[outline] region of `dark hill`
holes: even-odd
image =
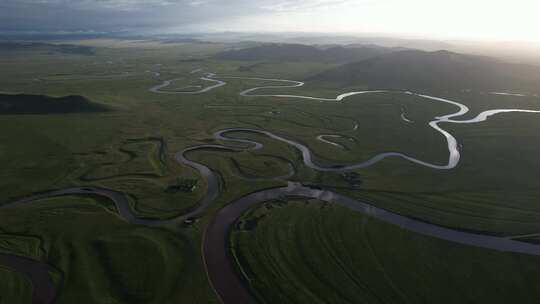
[[[71,96],[57,97],[51,97],[43,95],[34,95],[20,94],[14,95],[4,94],[0,94],[0,114],[45,114],[68,113],[104,112],[109,111],[108,107],[90,101],[84,97],[75,95]]]
[[[266,44],[264,45],[236,50],[232,50],[219,53],[214,57],[217,59],[228,60],[251,61],[303,62],[344,63],[358,61],[388,53],[393,51],[393,49],[373,46],[359,46],[352,48],[339,46],[335,46],[327,48],[322,48],[313,46],[298,44]]]
[[[532,66],[505,63],[491,58],[459,54],[446,51],[428,52],[413,50],[408,50],[386,54],[353,63],[347,64],[324,72],[313,77],[308,80],[313,80],[337,83],[341,85],[364,85],[374,89],[429,90],[467,89],[484,90],[509,90],[529,92],[540,92],[540,68]]]

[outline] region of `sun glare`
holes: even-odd
[[[540,41],[540,19],[536,16],[540,8],[540,2],[531,0],[503,1],[475,0],[435,1],[422,0],[402,1],[387,0],[389,1],[350,1],[328,6],[323,6],[306,10],[277,11],[263,16],[252,16],[242,19],[237,23],[222,25],[227,29],[239,30],[249,25],[257,30],[288,31],[323,32],[372,33],[393,34],[403,34],[428,38],[459,39]]]

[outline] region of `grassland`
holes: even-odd
[[[410,233],[399,228],[350,211],[340,207],[313,201],[291,200],[286,203],[274,202],[250,211],[239,221],[231,239],[234,257],[241,262],[241,270],[260,303],[474,303],[506,303],[514,301],[522,303],[533,303],[539,296],[534,282],[538,275],[538,257],[527,256],[497,252],[459,245]]]
[[[239,97],[239,91],[274,82],[226,79],[227,85],[202,95],[164,95],[148,92],[149,88],[170,79],[178,79],[171,88],[206,84],[190,71],[200,68],[218,75],[296,79],[300,81],[337,65],[316,63],[269,63],[222,61],[207,58],[232,46],[223,44],[177,43],[167,44],[145,41],[92,40],[64,42],[95,47],[95,55],[27,53],[6,53],[0,60],[0,92],[8,94],[35,94],[53,96],[79,95],[106,106],[110,112],[0,116],[0,162],[0,204],[39,191],[75,186],[100,186],[127,193],[136,214],[146,218],[169,218],[195,208],[206,192],[206,183],[193,169],[176,163],[175,154],[188,146],[218,143],[212,133],[223,128],[244,127],[265,129],[310,146],[318,163],[327,166],[359,162],[381,152],[398,151],[429,162],[446,163],[448,155],[445,139],[426,124],[436,116],[457,111],[457,107],[394,93],[351,97],[340,104],[287,99]],[[84,197],[69,197],[37,202],[31,206],[0,210],[0,251],[20,254],[49,263],[64,276],[58,303],[72,303],[84,296],[88,303],[162,303],[167,302],[206,303],[218,302],[207,281],[200,255],[200,243],[206,225],[218,208],[243,195],[264,188],[286,184],[272,178],[288,174],[290,162],[297,172],[288,179],[343,193],[404,215],[455,228],[480,230],[499,235],[516,236],[540,233],[539,194],[536,173],[540,167],[538,137],[540,118],[534,114],[501,114],[480,125],[441,125],[454,134],[463,145],[461,163],[452,171],[435,171],[397,159],[388,159],[368,169],[358,170],[360,184],[351,185],[341,173],[320,173],[304,166],[297,149],[260,135],[234,132],[228,135],[253,139],[265,144],[262,150],[237,152],[209,150],[188,153],[189,159],[205,164],[220,176],[222,193],[203,218],[190,226],[170,230],[132,226],[119,218],[110,202]],[[271,302],[290,296],[291,301],[334,301],[433,302],[472,301],[476,295],[488,300],[510,300],[510,293],[535,296],[532,285],[538,260],[473,249],[416,236],[337,208],[296,202],[287,207],[251,212],[246,219],[260,213],[266,214],[249,233],[239,232],[234,235],[235,250],[259,297]],[[538,97],[493,96],[483,92],[443,92],[438,93],[470,106],[471,116],[489,108],[540,108]],[[330,97],[363,87],[310,82],[298,89],[265,89],[257,93],[299,94]],[[2,269],[2,291],[3,299],[11,292],[28,297],[29,285],[20,275]],[[340,134],[354,140],[337,140],[349,149],[341,149],[315,139],[321,134]],[[195,191],[167,191],[181,180],[197,179]],[[462,297],[449,293],[449,289],[459,290]],[[400,119],[403,112],[414,124]],[[292,282],[290,286],[281,286],[279,281]],[[305,287],[305,293],[291,293]],[[486,294],[491,285],[496,292]],[[311,269],[324,270],[314,274]]]
[[[16,303],[27,304],[32,303],[31,294],[32,287],[31,284],[23,274],[14,272],[6,268],[0,267],[0,303]]]
[[[187,236],[176,234],[170,231],[133,226],[120,219],[110,202],[91,198],[67,197],[44,200],[28,206],[4,209],[1,214],[2,222],[2,235],[19,239],[19,247],[33,247],[31,236],[39,235],[44,254],[37,259],[52,265],[63,278],[57,303],[71,303],[75,301],[83,303],[155,303],[191,301],[212,295],[206,289],[204,273],[197,272],[200,261],[196,258]],[[14,290],[11,286],[4,286],[6,293],[10,290],[19,292],[23,285],[13,281],[21,286]]]

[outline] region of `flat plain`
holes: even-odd
[[[233,129],[226,136],[263,143],[262,149],[250,149],[247,142],[227,142],[214,136],[217,131],[233,127],[266,130],[309,147],[317,164],[331,168],[362,162],[380,153],[396,151],[432,164],[447,164],[449,151],[445,137],[428,125],[435,117],[457,112],[456,106],[397,91],[351,96],[339,102],[270,96],[243,96],[239,93],[254,87],[284,86],[277,78],[307,82],[300,88],[260,88],[255,94],[305,95],[331,99],[345,92],[373,89],[363,84],[341,84],[314,76],[339,67],[335,62],[300,62],[290,63],[224,60],[213,56],[235,46],[217,43],[161,43],[153,41],[87,40],[68,42],[95,48],[95,54],[69,54],[29,50],[23,53],[4,51],[0,59],[0,91],[3,95],[81,96],[104,111],[21,113],[0,112],[0,207],[0,253],[15,254],[48,264],[55,270],[50,274],[58,290],[55,303],[218,303],[219,299],[208,280],[201,250],[206,228],[220,208],[246,194],[294,182],[339,193],[407,217],[445,227],[536,243],[540,235],[538,168],[540,113],[502,113],[476,124],[440,123],[458,140],[461,157],[457,167],[440,171],[393,156],[368,167],[354,170],[316,170],[306,165],[299,150],[284,142],[256,133]],[[331,204],[297,198],[286,198],[257,206],[244,214],[232,229],[228,251],[242,280],[258,301],[270,303],[467,303],[479,300],[491,303],[533,303],[539,296],[534,284],[540,262],[539,257],[457,244],[420,235]],[[120,216],[116,204],[98,196],[74,195],[36,200],[30,204],[10,206],[10,202],[38,193],[71,187],[101,187],[125,194],[136,217],[163,221],[194,211],[208,194],[208,181],[194,168],[176,160],[180,151],[197,145],[228,145],[229,150],[213,147],[187,152],[184,156],[207,167],[219,177],[219,195],[202,214],[179,225],[151,227],[130,223]],[[527,92],[526,96],[495,95],[482,89],[411,91],[451,99],[467,106],[471,111],[458,119],[465,120],[491,109],[540,109],[539,92]],[[31,303],[32,285],[24,276],[0,265],[0,303]],[[210,85],[208,72],[227,84],[201,94],[188,93]],[[149,89],[173,79],[166,90],[177,94],[158,94]]]

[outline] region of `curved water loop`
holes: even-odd
[[[333,138],[340,138],[344,137],[340,135],[328,134],[321,134],[323,135],[319,135],[316,137],[318,141],[334,146],[344,150],[347,148],[341,144],[338,143],[331,140]]]
[[[208,73],[207,75],[198,78],[203,81],[215,83],[215,84],[203,88],[202,86],[198,85],[193,85],[185,86],[177,90],[161,90],[169,86],[174,82],[184,78],[178,78],[164,81],[164,82],[149,89],[150,92],[161,94],[178,95],[194,95],[209,92],[213,90],[222,86],[226,85],[226,82],[219,80],[213,79],[214,74]],[[184,91],[187,89],[196,89],[200,87],[200,90],[194,91]]]

